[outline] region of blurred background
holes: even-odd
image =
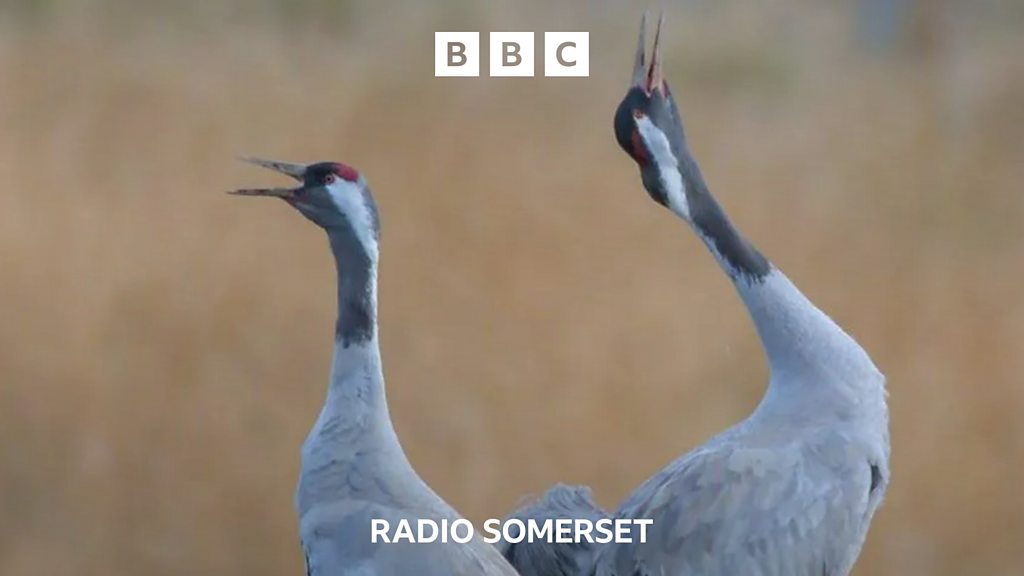
[[[592,485],[599,503],[610,508],[653,471],[750,412],[763,393],[767,370],[752,325],[728,281],[690,232],[643,193],[636,169],[613,141],[611,115],[626,89],[642,2],[491,2],[6,0],[0,11],[0,575],[210,574],[300,574],[303,567],[291,501],[300,447],[325,393],[335,314],[333,263],[321,232],[281,203],[227,197],[233,186],[284,184],[276,175],[235,162],[243,153],[295,161],[342,160],[368,174],[383,212],[382,341],[392,416],[411,461],[440,494],[474,521],[501,515],[558,480]],[[667,2],[666,68],[707,180],[739,227],[819,304],[861,341],[890,379],[894,479],[855,573],[879,575],[1024,574],[1024,301],[1020,297],[1024,260],[1024,2],[907,0],[731,2]],[[433,31],[500,30],[537,32],[567,30],[590,31],[590,78],[433,78]]]

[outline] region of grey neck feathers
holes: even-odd
[[[774,268],[764,278],[755,282],[741,277],[735,280],[735,285],[751,316],[768,358],[774,381],[809,381],[819,383],[845,381],[857,382],[881,376],[862,347],[829,317],[812,303],[781,271]]]
[[[329,229],[328,234],[337,269],[338,313],[335,334],[336,339],[342,348],[375,340],[376,336],[377,263],[376,257],[362,245],[350,227],[346,225]]]
[[[337,263],[338,275],[338,313],[335,344],[328,391],[324,406],[303,447],[302,473],[295,501],[301,517],[319,503],[358,494],[364,497],[384,498],[373,475],[379,463],[385,463],[395,474],[412,475],[411,470],[399,444],[389,416],[376,328],[376,260],[358,241],[350,229],[341,227],[328,229],[331,247]]]
[[[384,394],[384,386],[377,332],[377,273],[376,250],[367,250],[348,226],[329,228],[328,234],[337,269],[338,315],[336,323],[335,344],[327,411],[340,414],[353,413],[360,417],[373,415],[373,420],[381,420],[390,425]],[[330,406],[337,401],[338,406]]]
[[[729,275],[734,281],[741,276],[749,281],[760,282],[765,278],[772,268],[770,262],[748,241],[737,231],[717,201],[711,194],[693,157],[686,151],[680,160],[679,169],[684,183],[692,225]]]
[[[686,190],[690,224],[731,279],[749,311],[765,350],[773,374],[787,380],[826,379],[834,381],[837,375],[845,379],[881,376],[864,350],[831,319],[806,298],[794,284],[737,231],[707,187],[695,161],[688,151],[681,155],[679,166]]]

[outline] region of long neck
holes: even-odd
[[[338,313],[335,335],[339,343],[346,348],[350,346],[376,342],[377,266],[376,256],[360,244],[349,228],[338,228],[327,231],[332,251],[336,263],[337,279]]]
[[[819,387],[829,383],[849,383],[852,387],[865,380],[878,380],[881,376],[863,349],[833,321],[806,298],[794,284],[737,231],[708,189],[697,165],[688,151],[684,150],[679,166],[678,176],[685,196],[683,206],[668,206],[688,222],[732,281],[751,316],[766,353],[772,373],[771,385],[776,388],[815,382]]]
[[[338,316],[336,325],[335,346],[327,396],[323,407],[303,446],[301,479],[296,494],[296,505],[301,518],[318,503],[344,498],[356,491],[368,498],[376,487],[351,484],[351,469],[360,468],[362,475],[387,474],[395,478],[413,475],[393,429],[387,406],[376,324],[377,263],[375,246],[367,250],[349,228],[329,229],[330,244],[337,264]]]
[[[390,420],[388,416],[377,331],[377,265],[376,250],[367,250],[348,227],[328,230],[332,252],[336,261],[338,313],[335,332],[335,346],[327,402],[324,408],[324,415],[339,418],[354,418],[368,426],[382,425],[390,429]]]

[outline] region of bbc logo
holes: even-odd
[[[489,75],[493,77],[531,77],[535,75],[534,32],[490,32],[489,37]],[[480,77],[480,32],[435,32],[435,77]],[[589,77],[589,32],[544,32],[544,77]]]

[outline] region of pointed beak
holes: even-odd
[[[647,65],[645,55],[645,37],[647,14],[645,11],[641,21],[632,79],[632,86],[641,88],[648,94],[655,90],[664,90],[664,80],[660,44],[660,34],[664,17],[664,13],[659,14],[654,41],[651,54],[650,64]]]
[[[306,166],[303,165],[264,159],[253,157],[241,157],[240,160],[282,173],[289,176],[298,181],[303,181],[306,170]]]
[[[262,196],[283,198],[287,200],[294,199],[298,188],[247,188],[228,191],[228,194],[243,196]]]
[[[306,169],[304,165],[282,162],[251,157],[242,157],[240,160],[279,172],[301,182],[303,181]],[[228,191],[229,194],[245,196],[265,196],[282,198],[286,200],[293,200],[302,186],[295,188],[251,188]]]

